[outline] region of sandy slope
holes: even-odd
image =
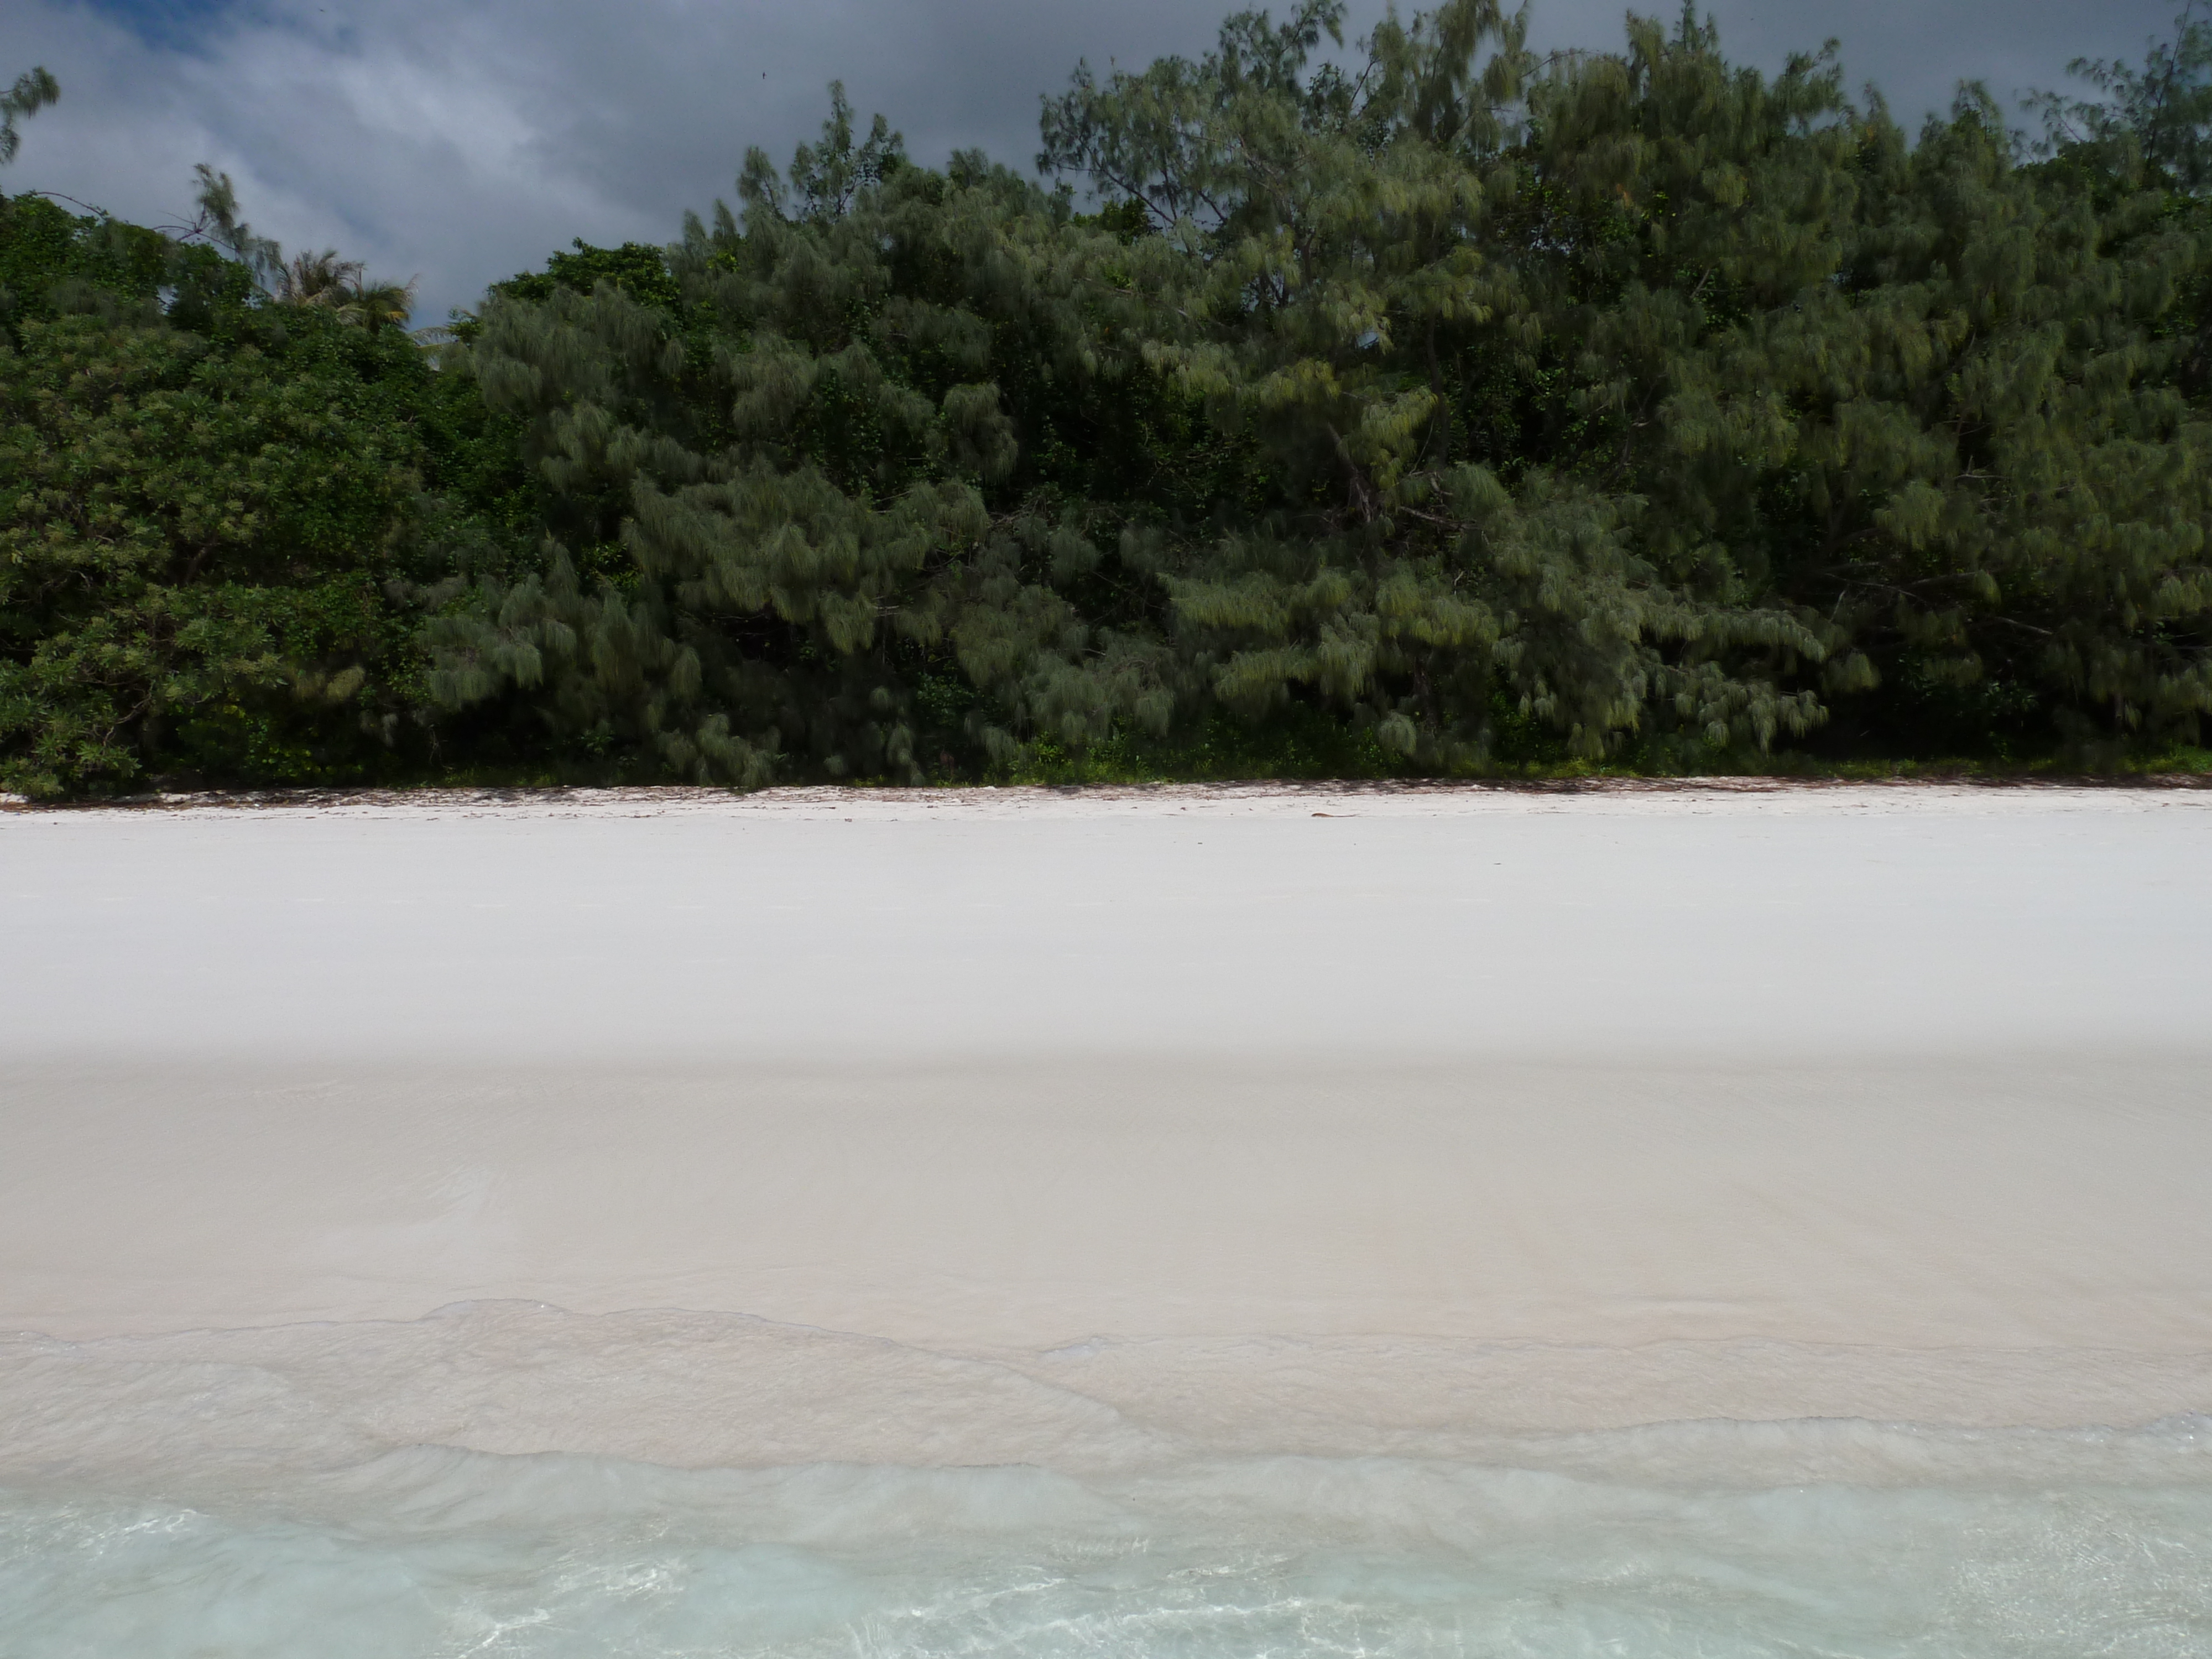
[[[0,1326],[72,1339],[309,1321],[411,1320],[458,1300],[525,1297],[599,1316],[652,1307],[744,1315],[998,1359],[1155,1419],[1306,1389],[1313,1413],[1407,1418],[1565,1424],[1704,1414],[1930,1415],[1986,1421],[2136,1420],[2212,1406],[2212,793],[1832,790],[1587,794],[1148,791],[1094,796],[628,796],[0,816]]]

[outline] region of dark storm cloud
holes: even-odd
[[[177,216],[186,204],[191,163],[204,159],[232,173],[255,225],[291,246],[335,245],[393,276],[421,272],[426,319],[577,237],[666,240],[683,212],[726,195],[746,144],[760,142],[781,157],[819,125],[829,79],[842,77],[857,107],[885,112],[925,162],[970,146],[1025,167],[1034,155],[1038,94],[1060,85],[1078,58],[1133,64],[1206,46],[1218,15],[1185,0],[278,0],[226,5],[203,0],[14,0],[0,28],[0,74],[44,62],[64,83],[64,103],[36,117],[7,189],[52,188],[144,222]],[[1852,84],[1877,80],[1908,120],[1947,104],[1958,78],[1979,76],[2008,106],[2025,88],[2057,83],[2074,55],[2140,56],[2145,39],[2170,23],[2173,0],[1720,0],[1712,6],[1732,56],[1773,68],[1791,51],[1838,35]],[[1622,36],[1619,0],[1537,0],[1531,40],[1540,46],[1613,46]],[[1354,7],[1355,32],[1381,13],[1371,3]]]
[[[2182,0],[1713,0],[1697,8],[1720,24],[1723,47],[1733,58],[1778,70],[1792,51],[1815,51],[1830,37],[1838,40],[1848,83],[1855,94],[1869,79],[1879,84],[1897,115],[1914,129],[1926,112],[1948,109],[1960,79],[1982,79],[2008,112],[2015,112],[2019,95],[2033,88],[2062,85],[2067,63],[2078,57],[2121,58],[2139,63],[2149,37],[2168,33]],[[1624,9],[1618,0],[1540,0],[1532,9],[1531,43],[1550,46],[1617,42]],[[1646,3],[1636,9],[1674,18],[1680,15],[1679,0],[1671,4]]]

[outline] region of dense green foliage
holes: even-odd
[[[0,768],[9,786],[46,794],[125,785],[148,770],[245,783],[320,781],[419,770],[430,754],[420,614],[461,540],[488,527],[428,493],[441,471],[469,481],[482,501],[514,467],[505,434],[461,380],[439,374],[403,332],[349,326],[325,308],[262,305],[244,270],[210,250],[64,213],[41,199],[0,202],[6,353],[0,356]],[[36,259],[60,280],[24,284],[22,267]]]
[[[1076,78],[1043,108],[1041,185],[972,154],[924,169],[881,119],[863,135],[837,89],[823,136],[782,170],[752,151],[738,195],[667,248],[585,246],[496,287],[434,352],[383,326],[405,298],[328,253],[283,264],[207,174],[208,248],[65,214],[33,198],[1,203],[0,761],[10,786],[48,792],[121,787],[148,770],[251,781],[453,774],[924,779],[1111,766],[1446,771],[1581,759],[1660,767],[1938,755],[2102,763],[2197,738],[2212,702],[2209,151],[2212,39],[2190,15],[2142,71],[2083,64],[2100,100],[2044,96],[2041,159],[1976,89],[1911,140],[1880,106],[1854,107],[1825,54],[1767,77],[1727,62],[1710,24],[1632,21],[1624,50],[1538,63],[1495,0],[1455,0],[1338,54],[1334,0],[1310,0],[1285,21],[1240,14],[1207,57]]]

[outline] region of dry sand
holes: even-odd
[[[933,1443],[950,1462],[1013,1457],[1072,1429],[1010,1402],[1030,1385],[1225,1444],[1388,1445],[1392,1435],[1722,1417],[1855,1416],[1974,1423],[2124,1423],[2212,1408],[2211,793],[1833,788],[1527,794],[1476,790],[625,795],[0,814],[0,1323],[20,1376],[144,1359],[252,1364],[302,1389],[355,1364],[331,1334],[465,1303],[551,1304],[575,1318],[493,1306],[420,1324],[385,1353],[384,1433],[495,1449],[600,1449],[686,1462],[791,1455],[769,1410],[702,1420],[701,1401],[850,1394],[846,1417],[799,1436],[811,1455],[878,1456],[884,1407],[865,1380],[884,1338],[961,1377],[969,1426]],[[617,1423],[584,1406],[617,1373],[657,1405]]]

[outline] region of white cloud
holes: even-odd
[[[684,211],[726,195],[746,145],[763,143],[781,156],[818,127],[828,80],[842,77],[858,109],[884,111],[925,162],[972,144],[1022,167],[1032,159],[1038,94],[1060,86],[1078,57],[1133,64],[1206,45],[1218,19],[1212,9],[1162,0],[265,0],[216,12],[181,46],[155,44],[82,0],[11,0],[0,33],[0,72],[45,63],[64,84],[64,101],[32,121],[5,187],[57,189],[143,222],[174,219],[188,206],[191,165],[204,160],[232,173],[254,225],[290,247],[335,246],[393,276],[421,274],[426,319],[570,241],[667,240]],[[1853,80],[1881,79],[1902,116],[1945,103],[1956,77],[1981,74],[2001,97],[2062,78],[2065,59],[2080,52],[2139,56],[2144,38],[2169,22],[2173,0],[1721,0],[1724,44],[1747,60],[1773,67],[1787,50],[1841,33]],[[1610,46],[1620,39],[1620,0],[1538,0],[1537,42]],[[1355,9],[1358,22],[1380,14],[1373,0]]]

